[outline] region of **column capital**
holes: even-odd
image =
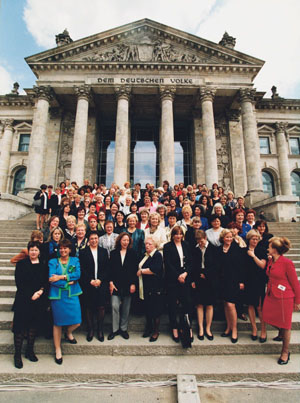
[[[13,125],[14,119],[4,119],[1,121],[3,128],[4,131],[6,128],[10,130],[13,130]]]
[[[238,109],[228,109],[225,111],[227,120],[233,122],[239,122],[240,120],[241,111]]]
[[[159,88],[160,96],[161,100],[165,99],[169,99],[169,100],[173,101],[175,96],[176,91],[176,87],[174,86],[160,86]]]
[[[51,87],[49,86],[34,86],[33,89],[36,98],[39,99],[43,99],[49,102],[50,102],[53,97],[53,91]]]
[[[209,101],[213,102],[216,92],[216,88],[204,86],[202,87],[200,87],[200,98],[201,102],[205,101]]]
[[[87,85],[83,85],[81,86],[74,86],[74,90],[76,95],[77,95],[77,99],[86,99],[88,102],[90,97],[91,91],[91,87]]]
[[[256,93],[256,89],[244,88],[240,88],[238,92],[239,100],[239,102],[251,102],[251,104],[254,100],[254,97]]]
[[[276,133],[280,132],[284,132],[284,134],[288,126],[288,123],[286,122],[276,122],[275,125]]]
[[[124,99],[128,101],[129,101],[131,93],[131,87],[126,85],[121,85],[119,86],[115,86],[114,88],[116,96],[118,100],[120,99]]]

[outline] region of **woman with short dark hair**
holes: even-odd
[[[80,265],[78,257],[70,257],[72,245],[70,241],[65,239],[59,242],[59,249],[60,257],[49,260],[49,278],[50,286],[49,297],[53,314],[53,320],[54,324],[53,331],[53,335],[55,350],[55,362],[60,365],[62,363],[61,340],[62,326],[67,326],[67,331],[65,334],[65,340],[71,344],[76,344],[77,342],[72,333],[75,329],[79,327],[81,323],[81,310],[78,296],[82,293],[78,281],[80,277]]]
[[[136,288],[138,261],[136,252],[132,248],[132,238],[128,233],[124,232],[119,234],[115,243],[115,249],[111,251],[109,265],[109,285],[111,297],[112,313],[112,332],[108,335],[108,340],[112,340],[116,336],[120,334],[124,339],[129,339],[128,328],[128,321],[131,302],[131,295],[135,292]]]
[[[46,215],[49,213],[48,202],[48,193],[46,192],[47,188],[47,184],[43,184],[40,186],[40,190],[36,192],[35,196],[33,197],[34,201],[34,206],[36,214],[37,214],[36,219],[36,225],[38,230],[43,229],[43,227],[45,220]]]
[[[43,300],[46,294],[45,289],[47,286],[47,272],[45,267],[40,260],[40,242],[30,241],[27,246],[28,252],[28,257],[16,263],[15,280],[17,289],[14,304],[14,310],[13,327],[15,352],[14,359],[15,367],[19,369],[23,367],[21,355],[22,346],[25,333],[27,334],[27,345],[25,357],[33,362],[39,361],[35,355],[33,350],[37,327],[41,319],[44,312],[44,305]]]

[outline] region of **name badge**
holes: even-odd
[[[286,287],[282,285],[279,284],[278,287],[278,289],[282,290],[280,291],[285,291],[286,289]]]

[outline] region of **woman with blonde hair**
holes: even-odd
[[[247,248],[243,249],[245,261],[245,304],[248,305],[248,313],[252,328],[251,340],[257,340],[257,331],[255,307],[257,310],[261,325],[261,335],[259,338],[260,343],[263,343],[267,340],[265,323],[262,320],[262,306],[265,294],[266,276],[265,271],[267,259],[267,254],[265,250],[257,245],[262,238],[257,230],[253,229],[248,232],[246,237],[247,241]]]
[[[156,213],[151,213],[149,217],[149,226],[150,227],[145,230],[145,239],[149,236],[153,237],[157,244],[157,250],[162,251],[164,245],[167,241],[165,229],[160,227],[160,221],[161,219],[159,214],[155,212]]]
[[[191,221],[192,214],[192,208],[189,206],[186,205],[182,208],[181,213],[183,217],[183,218],[177,222],[177,225],[181,227],[185,235],[186,232],[191,225],[192,227],[192,219]]]
[[[267,286],[266,296],[264,302],[262,315],[263,321],[280,329],[278,337],[281,337],[283,341],[282,349],[280,357],[277,361],[279,365],[283,365],[287,364],[290,358],[289,346],[291,334],[292,314],[294,310],[300,310],[300,286],[294,264],[292,261],[283,256],[284,253],[288,252],[291,247],[291,242],[286,237],[274,237],[270,239],[268,252],[271,257],[268,262],[266,272],[269,279]]]

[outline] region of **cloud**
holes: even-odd
[[[11,92],[13,85],[14,81],[11,75],[7,69],[0,65],[0,94],[7,94]]]
[[[236,49],[252,56],[263,59],[267,62],[255,80],[255,85],[258,90],[267,91],[269,96],[272,85],[276,85],[280,96],[287,97],[299,97],[300,69],[299,47],[300,39],[300,31],[298,27],[298,21],[300,13],[300,0],[191,0],[183,2],[182,0],[134,0],[127,2],[120,0],[53,0],[49,1],[33,0],[27,0],[24,12],[24,19],[28,29],[38,44],[46,49],[56,46],[55,41],[55,35],[67,28],[73,40],[78,39],[143,18],[149,18],[159,22],[194,34],[217,43],[221,38],[225,30],[231,35],[237,38]]]

